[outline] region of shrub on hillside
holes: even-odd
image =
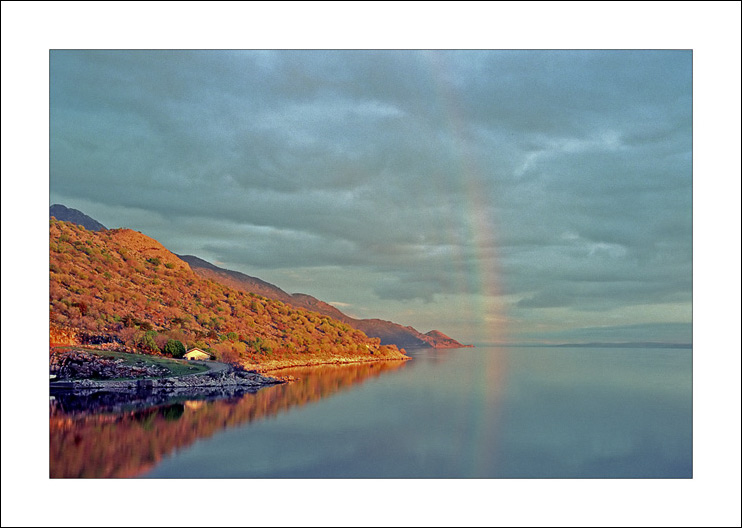
[[[156,353],[160,351],[159,347],[157,345],[155,340],[156,332],[152,330],[147,330],[144,334],[139,336],[136,343],[139,348],[152,353]]]
[[[163,352],[170,355],[175,358],[179,358],[183,356],[186,352],[185,347],[181,341],[173,339],[168,340],[163,349]]]

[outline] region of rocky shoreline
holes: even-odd
[[[49,373],[59,380],[90,379],[106,380],[120,378],[142,378],[146,377],[157,378],[168,376],[169,372],[167,368],[140,361],[133,365],[126,365],[124,359],[104,357],[86,350],[66,350],[60,351],[52,350],[50,354]]]
[[[150,378],[111,381],[107,380],[81,379],[54,382],[50,382],[50,389],[72,391],[76,393],[104,391],[109,391],[136,394],[144,392],[158,392],[165,391],[172,395],[187,395],[219,392],[226,393],[253,391],[263,387],[288,382],[287,378],[268,377],[252,371],[244,371],[231,368],[225,371],[175,377],[148,379]]]
[[[133,365],[123,365],[121,359],[106,359],[85,351],[65,351],[62,355],[53,356],[50,365],[50,373],[57,377],[49,383],[52,394],[64,392],[82,396],[103,392],[114,393],[129,397],[146,396],[148,400],[155,396],[169,397],[228,397],[248,392],[256,392],[260,388],[293,381],[293,376],[281,376],[277,371],[296,367],[378,362],[391,360],[384,358],[356,358],[336,357],[331,360],[317,361],[296,360],[270,361],[251,370],[237,366],[220,364],[223,369],[206,372],[167,377],[163,375],[166,370],[157,366]],[[406,360],[410,357],[395,360]]]

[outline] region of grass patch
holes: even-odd
[[[139,365],[149,366],[153,365],[166,368],[169,372],[165,377],[173,377],[209,371],[209,367],[201,364],[195,364],[191,361],[179,359],[174,359],[148,355],[144,354],[133,354],[113,351],[101,350],[79,347],[70,347],[76,349],[95,354],[104,358],[123,359],[125,364],[130,366]]]

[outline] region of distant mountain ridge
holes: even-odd
[[[278,287],[274,285],[255,277],[250,276],[240,272],[223,269],[200,258],[192,255],[176,255],[182,260],[186,262],[192,270],[197,271],[199,275],[236,288],[286,303],[291,303],[292,296]]]
[[[548,345],[552,347],[581,348],[679,348],[692,349],[692,343],[680,343],[658,342],[590,342],[586,343],[568,343]]]
[[[54,204],[50,206],[50,218],[53,217],[61,221],[66,221],[81,225],[90,231],[99,231],[107,229],[105,226],[97,221],[78,210],[70,208],[60,204]]]
[[[193,271],[201,276],[250,293],[254,293],[298,307],[325,315],[341,321],[356,329],[363,331],[367,336],[380,338],[382,344],[393,344],[405,348],[462,348],[472,345],[464,345],[439,331],[434,330],[424,334],[411,327],[380,319],[358,319],[350,317],[333,306],[307,294],[298,293],[290,294],[276,286],[254,277],[239,272],[218,267],[198,257],[190,255],[178,255],[178,257],[187,262]]]
[[[299,293],[290,294],[278,287],[260,279],[240,272],[221,268],[205,260],[193,255],[175,255],[181,260],[187,263],[191,270],[200,276],[232,288],[255,294],[296,307],[331,317],[363,332],[369,337],[379,338],[382,345],[395,345],[402,348],[460,348],[473,346],[462,344],[456,340],[436,330],[424,334],[411,327],[380,319],[355,319],[345,314],[333,306],[310,295]],[[68,208],[58,203],[50,207],[50,217],[80,225],[91,231],[98,231],[107,229],[103,225],[78,210]]]

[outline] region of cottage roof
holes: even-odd
[[[205,355],[211,357],[211,354],[198,348],[191,348],[184,354],[187,355],[193,353],[200,353]]]

